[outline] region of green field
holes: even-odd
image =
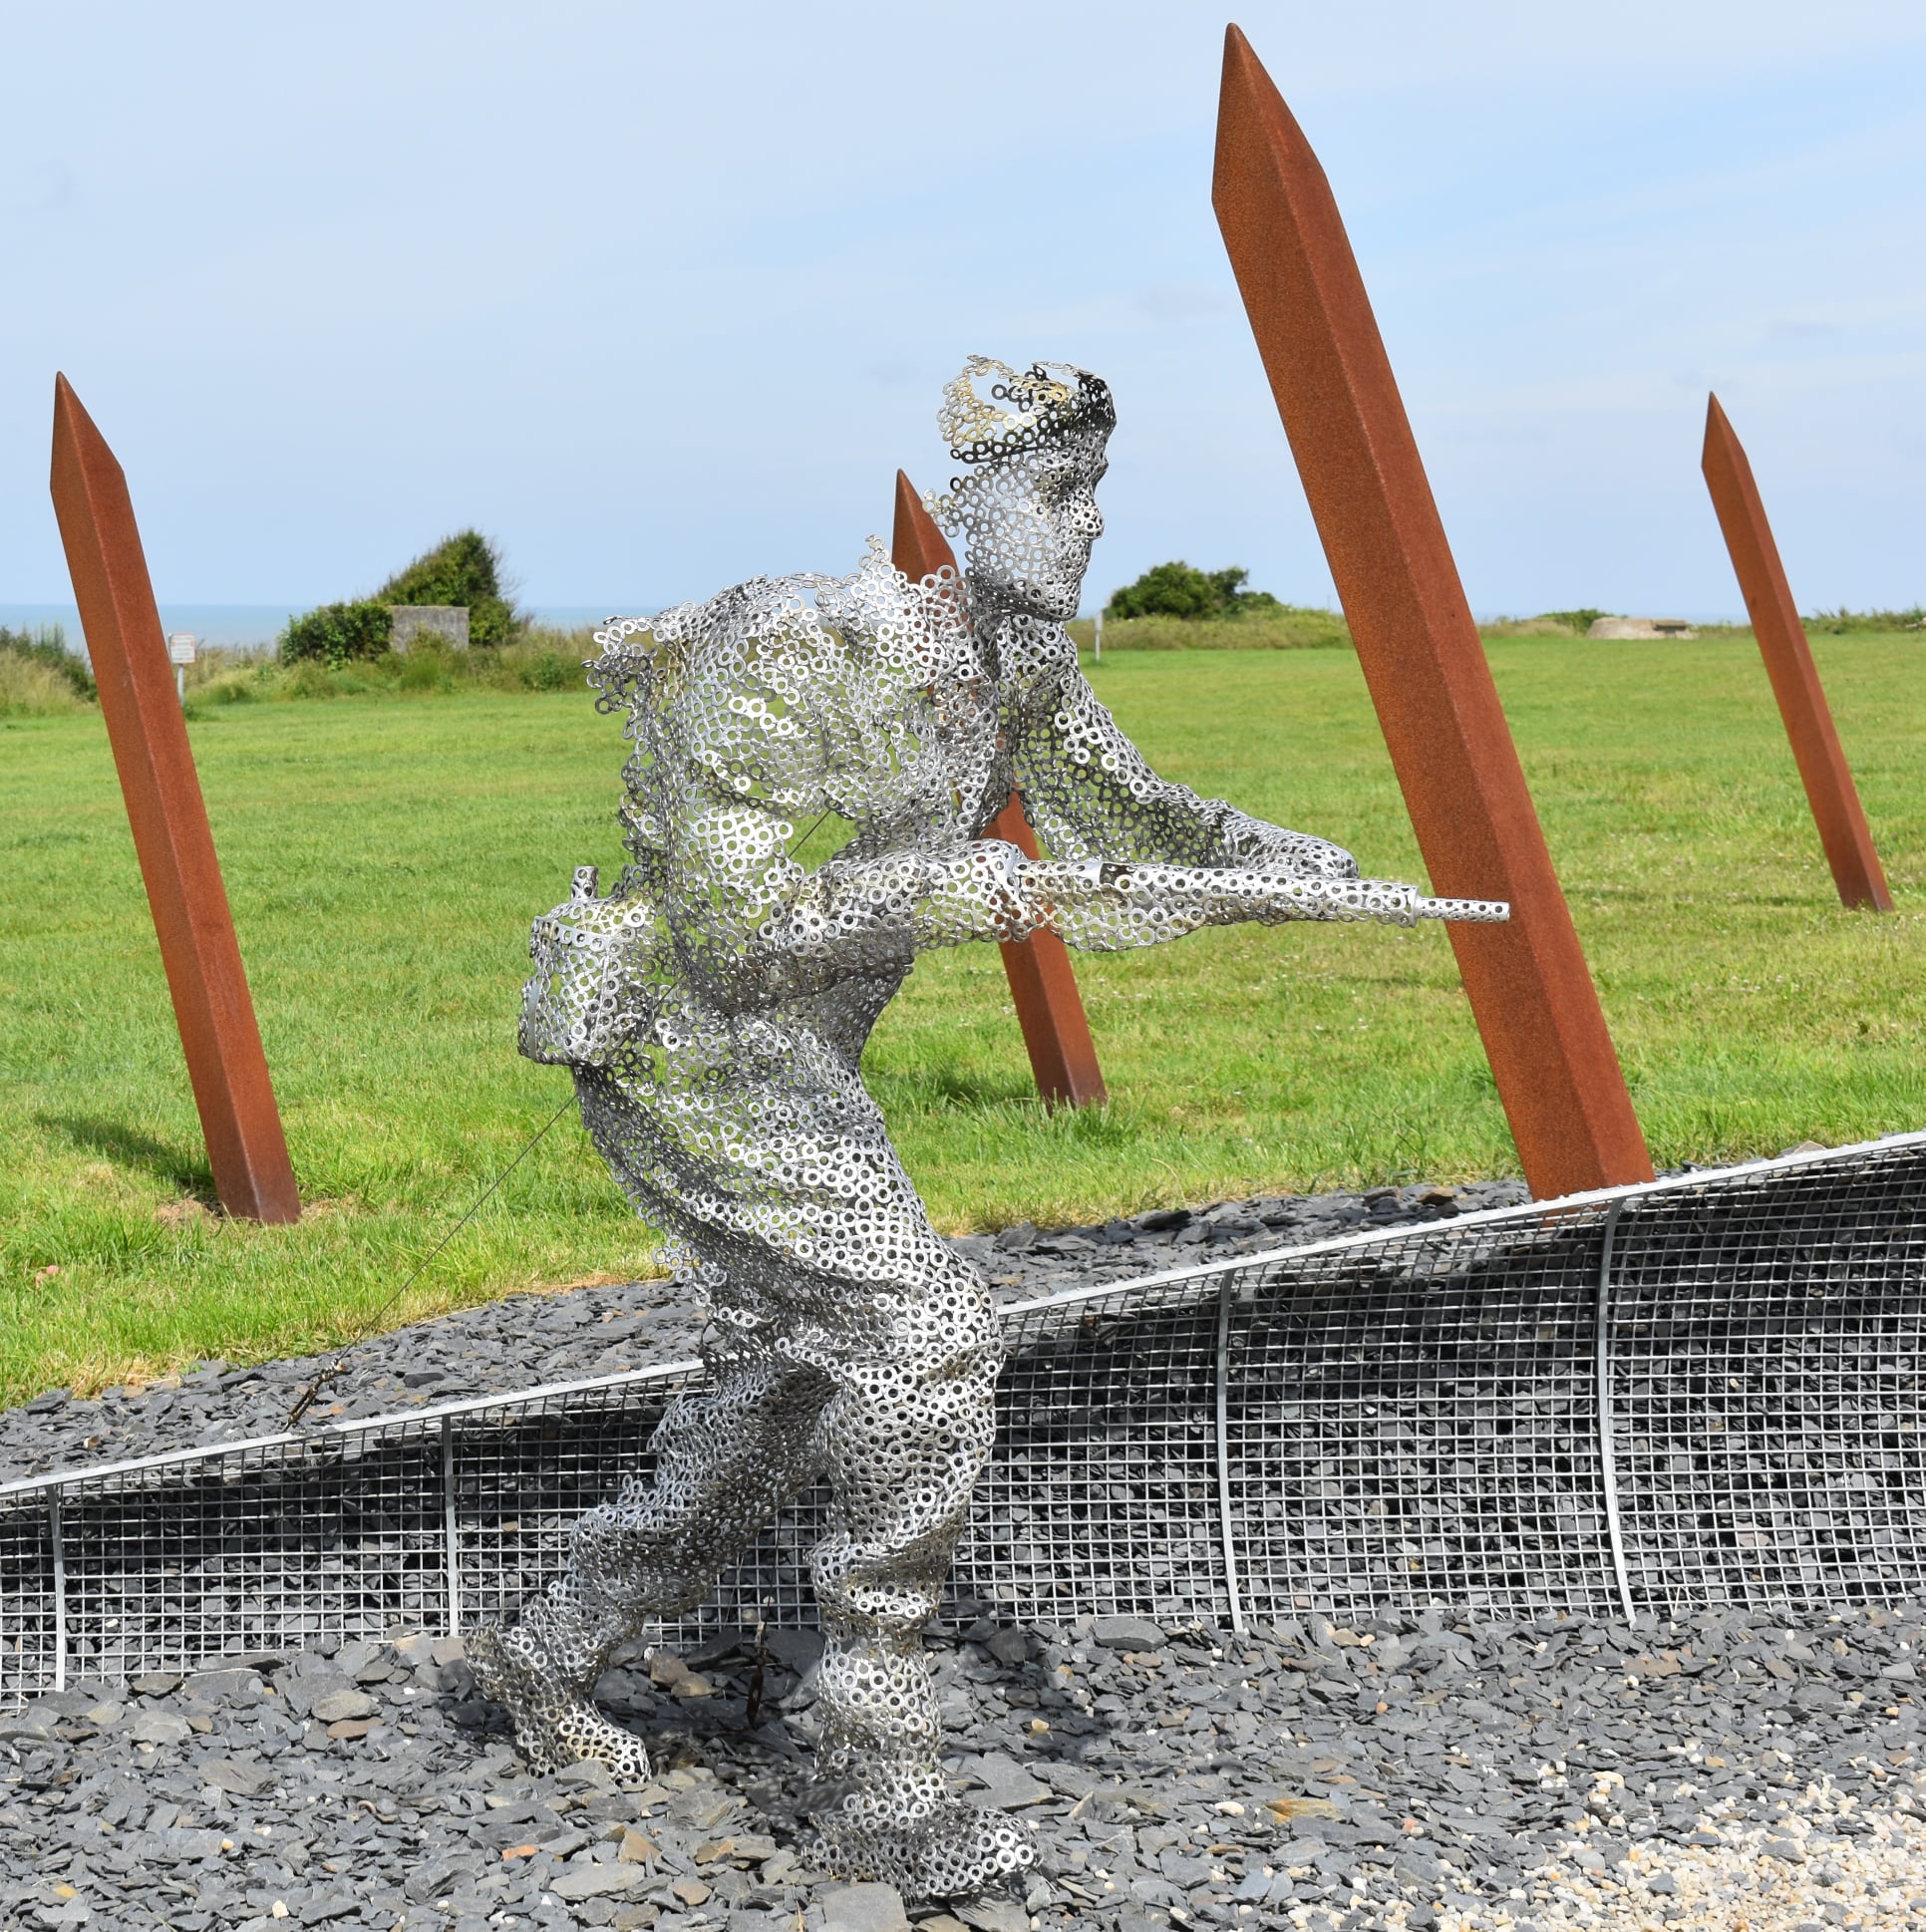
[[[266,1229],[217,1217],[148,914],[99,714],[0,720],[0,1185],[1,1392],[122,1380],[215,1354],[236,1361],[324,1346],[355,1331],[566,1095],[565,1075],[517,1059],[512,1025],[528,917],[564,896],[573,864],[614,865],[619,730],[580,694],[470,690],[208,707],[192,735],[308,1214],[296,1228]],[[1881,919],[1837,907],[1754,646],[1744,637],[1684,645],[1495,640],[1489,651],[1658,1162],[1743,1156],[1926,1125],[1926,642],[1891,633],[1814,642],[1901,912]],[[867,1065],[907,1162],[944,1227],[1063,1221],[1247,1191],[1515,1172],[1515,1160],[1441,929],[1303,928],[1215,931],[1158,951],[1084,959],[1080,969],[1114,1104],[1105,1112],[1048,1119],[1037,1107],[993,948],[926,959],[877,1033]],[[1413,841],[1354,657],[1341,650],[1117,653],[1092,674],[1120,718],[1167,774],[1353,847],[1371,873],[1421,877]],[[651,1243],[566,1118],[387,1320],[505,1292],[645,1267]]]

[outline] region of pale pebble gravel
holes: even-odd
[[[334,1354],[237,1367],[211,1362],[136,1389],[110,1389],[91,1399],[54,1389],[0,1416],[0,1480],[186,1448],[241,1441],[284,1431],[298,1399],[322,1371],[331,1370],[307,1424],[378,1415],[597,1376],[694,1355],[703,1328],[700,1307],[679,1282],[661,1279],[517,1296],[383,1334]],[[1197,1208],[1162,1209],[1099,1226],[1040,1232],[1028,1222],[991,1234],[960,1237],[955,1244],[982,1264],[1001,1300],[1020,1299],[1382,1226],[1413,1224],[1526,1199],[1521,1182],[1491,1181],[1456,1187],[1378,1188],[1364,1194],[1260,1197]]]

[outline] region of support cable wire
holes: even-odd
[[[346,1351],[364,1341],[518,1166],[575,1102],[572,1092],[465,1212],[385,1303],[366,1319],[356,1333],[306,1387],[289,1414],[287,1426],[293,1429],[321,1394],[324,1386],[344,1369]]]
[[[303,1391],[288,1416],[287,1427],[295,1427],[320,1396],[327,1383],[343,1370],[346,1350],[364,1342],[386,1316],[564,1114],[573,1101],[572,1093],[558,1108],[386,1302],[365,1321],[349,1341]],[[826,807],[790,846],[790,857],[796,857],[831,813]]]

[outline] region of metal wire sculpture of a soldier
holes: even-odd
[[[1232,921],[1503,917],[1503,907],[1424,900],[1406,884],[1362,880],[1349,853],[1158,779],[1085,683],[1068,633],[1101,519],[1094,497],[1115,416],[1106,384],[1068,365],[1007,366],[976,357],[946,391],[940,424],[965,474],[935,509],[968,546],[965,570],[910,582],[875,543],[852,576],[760,578],[652,618],[613,621],[590,672],[604,709],[628,711],[626,870],[608,899],[578,873],[578,897],[536,924],[522,1051],[572,1068],[588,1133],[711,1309],[705,1387],[674,1402],[654,1437],[655,1467],[576,1524],[568,1569],[509,1626],[478,1632],[470,1651],[483,1688],[509,1708],[520,1750],[537,1770],[595,1758],[629,1778],[648,1774],[643,1742],[596,1711],[591,1690],[613,1647],[650,1621],[690,1612],[782,1507],[826,1474],[833,1521],[810,1562],[826,1642],[817,1681],[820,1859],[843,1876],[881,1878],[915,1897],[957,1897],[1034,1859],[1026,1826],[959,1801],[939,1767],[939,1711],[921,1646],[993,1437],[999,1333],[986,1281],[932,1227],[859,1075],[866,1038],[923,950],[1050,929],[1085,949],[1135,947]],[[1017,788],[1048,857],[979,837]],[[791,854],[824,814],[849,828],[835,856],[807,871]]]

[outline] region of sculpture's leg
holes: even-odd
[[[821,1473],[816,1427],[831,1386],[820,1371],[786,1364],[762,1349],[716,1363],[711,1387],[673,1402],[654,1435],[657,1462],[649,1479],[631,1477],[616,1500],[586,1513],[574,1527],[569,1568],[509,1626],[489,1626],[471,1635],[468,1654],[483,1691],[509,1709],[519,1750],[537,1772],[593,1758],[630,1780],[649,1774],[643,1741],[601,1716],[592,1703],[593,1687],[613,1648],[654,1617],[678,1614],[698,1605],[772,1517]]]
[[[888,1881],[911,1897],[956,1897],[1034,1862],[1035,1848],[1026,1826],[962,1803],[949,1789],[939,1763],[940,1717],[920,1635],[937,1608],[974,1487],[994,1439],[993,1387],[1000,1362],[994,1311],[975,1273],[961,1266],[895,1316],[887,1344],[844,1365],[821,1425],[827,1472],[835,1494],[834,1527],[812,1556],[812,1571],[827,1642],[818,1678],[817,1777],[829,1801],[816,1810],[826,1863],[846,1876]]]

